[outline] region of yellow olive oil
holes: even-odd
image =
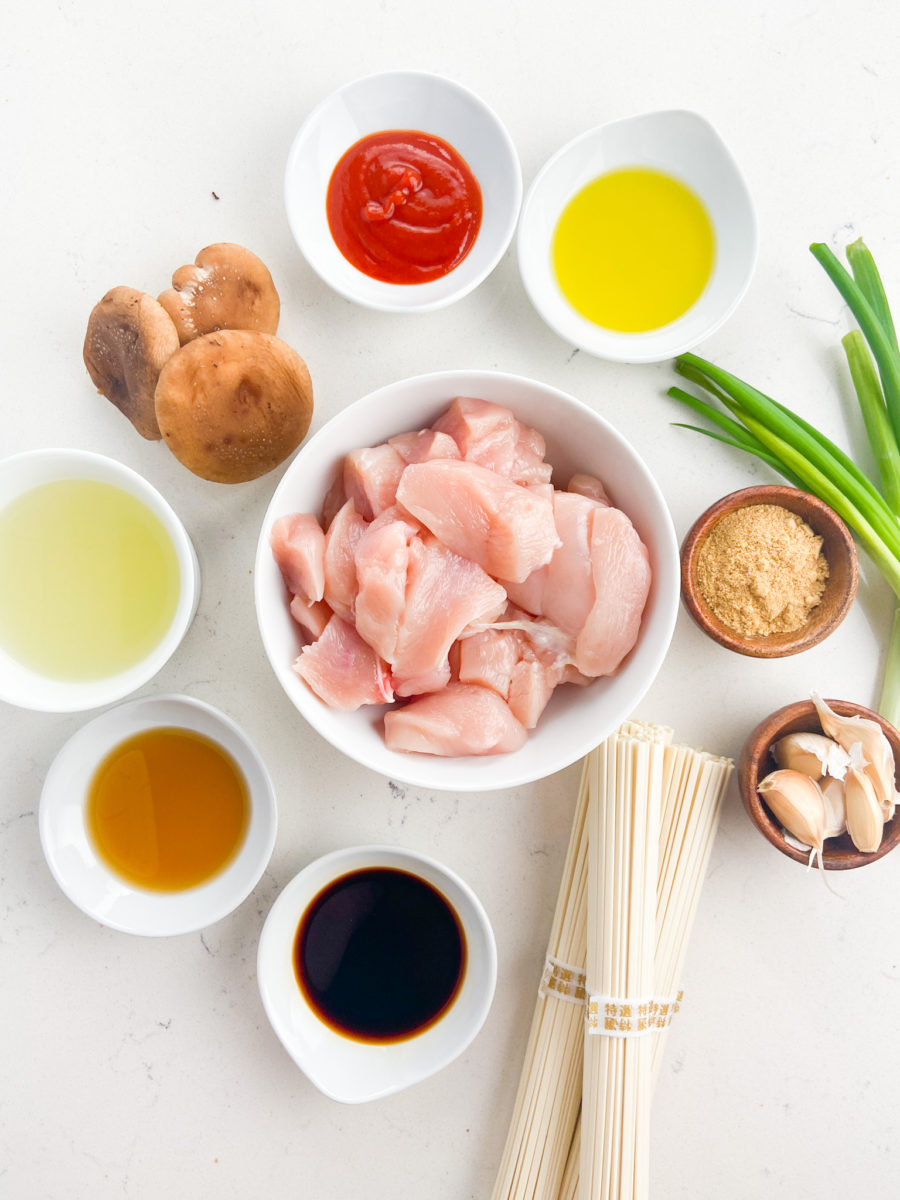
[[[89,787],[86,816],[88,830],[98,854],[112,870],[132,884],[154,891],[176,891],[193,887],[213,877],[232,861],[246,835],[250,809],[248,788],[240,768],[227,751],[217,743],[189,729],[162,727],[144,731],[120,743],[101,763]]]
[[[631,167],[605,173],[582,188],[567,204],[556,227],[552,247],[553,266],[561,291],[572,306],[582,315],[599,326],[622,332],[641,332],[659,328],[681,317],[699,298],[711,276],[715,257],[715,238],[712,223],[701,200],[690,188],[671,176],[655,169]]]
[[[130,668],[147,655],[162,638],[172,622],[179,594],[179,568],[174,545],[162,524],[143,502],[117,486],[94,481],[71,479],[43,484],[16,498],[0,511],[0,643],[9,655],[36,672],[62,681],[86,681],[108,677]]]

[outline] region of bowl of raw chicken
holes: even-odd
[[[256,614],[267,657],[289,700],[316,731],[350,758],[390,778],[432,790],[473,791],[515,787],[547,776],[577,761],[633,713],[661,667],[674,629],[679,597],[679,549],[667,506],[649,471],[623,436],[587,404],[539,382],[499,372],[453,371],[420,376],[382,387],[334,416],[297,454],[273,495],[261,529],[255,567]]]

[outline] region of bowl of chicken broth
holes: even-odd
[[[632,447],[605,418],[574,397],[534,380],[499,372],[449,371],[416,377],[383,387],[344,409],[299,451],[275,492],[261,527],[254,574],[257,618],[266,654],[287,697],[305,720],[339,751],[385,776],[430,789],[467,791],[508,788],[544,777],[575,762],[631,715],[656,676],[672,637],[679,596],[679,554],[672,521],[657,484]]]
[[[44,712],[76,712],[116,702],[149,681],[173,655],[193,620],[199,600],[200,583],[198,559],[184,526],[162,495],[139,474],[110,457],[71,448],[47,448],[25,452],[0,460],[0,699],[21,707]]]

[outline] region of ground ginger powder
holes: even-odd
[[[764,636],[798,630],[806,624],[813,608],[820,602],[830,570],[821,549],[822,540],[798,515],[778,505],[762,504],[738,508],[722,517],[713,527],[699,551],[696,576],[702,596],[719,619],[737,633],[746,636]]]

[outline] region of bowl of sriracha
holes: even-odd
[[[339,412],[297,454],[274,494],[261,528],[255,568],[255,600],[264,649],[287,696],[305,719],[338,750],[383,775],[427,788],[465,791],[504,788],[535,781],[575,762],[631,715],[658,672],[672,635],[680,592],[678,549],[671,518],[653,477],[624,438],[596,412],[572,396],[532,380],[498,372],[454,371],[419,376],[383,387]]]
[[[288,222],[300,250],[321,279],[344,297],[371,308],[396,313],[434,311],[467,295],[489,275],[509,246],[518,218],[522,194],[521,170],[513,142],[499,118],[481,99],[454,81],[421,71],[394,71],[370,75],[347,84],[322,100],[307,117],[293,141],[286,166],[284,192]]]

